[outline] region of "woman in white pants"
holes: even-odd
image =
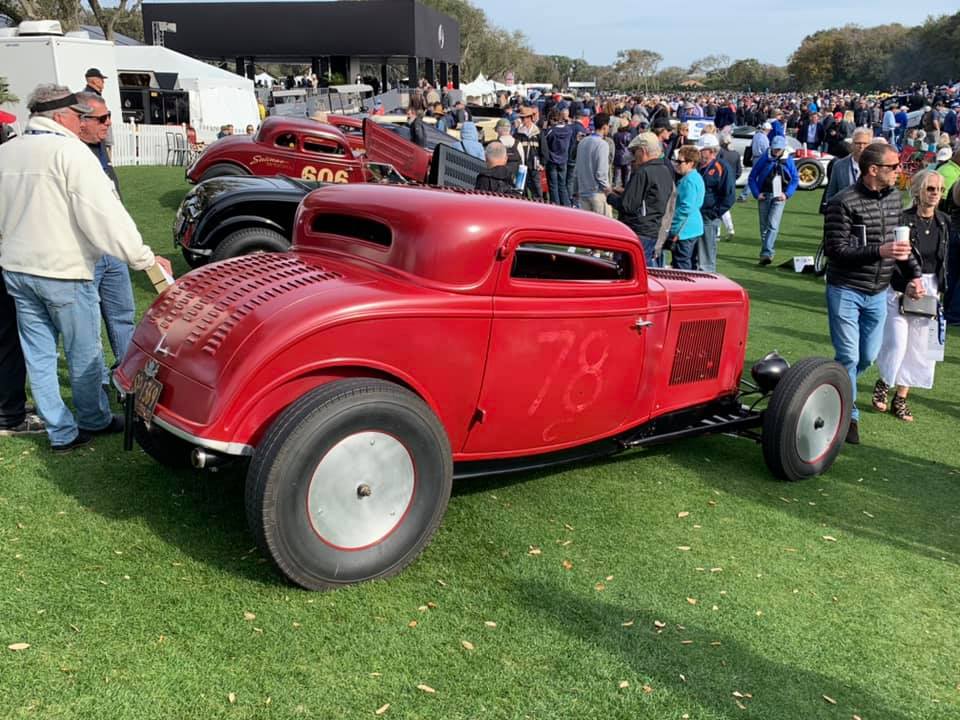
[[[907,402],[910,387],[932,389],[936,362],[943,359],[942,311],[938,319],[900,312],[902,296],[917,297],[931,294],[939,299],[945,290],[946,253],[951,230],[949,217],[936,209],[944,189],[943,178],[937,172],[925,169],[916,173],[911,181],[912,206],[901,214],[901,224],[909,226],[912,251],[922,269],[922,276],[909,282],[896,270],[887,291],[887,313],[882,344],[877,360],[880,378],[875,385],[872,402],[874,408],[881,412],[887,412],[889,390],[895,385],[896,391],[889,408],[897,419],[908,421],[914,419]]]

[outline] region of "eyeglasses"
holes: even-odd
[[[902,164],[899,162],[891,164],[876,164],[876,167],[886,168],[889,169],[893,169],[900,168]]]
[[[938,193],[942,193],[944,189],[943,187],[932,186],[928,186],[925,188],[926,192]]]
[[[109,110],[106,114],[100,115],[81,115],[82,119],[89,120],[97,120],[100,124],[104,124],[111,119],[112,114]]]

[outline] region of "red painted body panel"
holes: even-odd
[[[409,387],[426,401],[445,427],[456,460],[493,459],[548,452],[615,435],[667,412],[735,393],[742,373],[748,318],[747,296],[739,286],[721,276],[645,269],[640,244],[623,224],[588,212],[449,190],[360,184],[322,187],[304,199],[297,217],[294,249],[291,253],[247,256],[204,267],[179,279],[149,309],[116,376],[125,390],[150,357],[161,364],[157,377],[164,385],[156,416],[198,439],[255,446],[275,416],[304,393],[332,379],[357,376],[383,377]],[[629,260],[630,272],[608,280],[525,279],[513,270],[519,244],[578,245]],[[328,216],[359,218],[357,237],[312,230]],[[387,232],[362,240],[371,224]]]
[[[187,171],[188,180],[197,183],[207,170],[216,164],[230,164],[242,168],[250,174],[263,176],[282,175],[310,180],[318,180],[335,183],[364,182],[363,160],[354,155],[354,150],[342,132],[333,126],[306,119],[272,117],[266,119],[255,136],[229,136],[215,142],[206,149]]]
[[[363,120],[357,117],[344,115],[332,114],[328,114],[326,118],[326,123],[336,128],[343,134],[351,148],[357,152],[364,152],[365,148],[363,134]]]
[[[399,173],[409,180],[417,182],[427,182],[432,155],[429,151],[401,137],[374,121],[367,118],[364,122],[363,132],[367,159],[371,161],[392,165]]]

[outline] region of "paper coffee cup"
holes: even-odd
[[[910,228],[907,226],[897,226],[895,229],[895,242],[902,244],[910,244]]]

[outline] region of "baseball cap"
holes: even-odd
[[[937,151],[936,160],[939,162],[947,161],[951,159],[953,155],[953,153],[950,147],[944,147]]]
[[[94,67],[90,67],[92,68],[87,69],[84,76],[85,78],[89,78],[94,77],[102,79],[107,79],[107,76],[103,75],[99,69]]]
[[[707,133],[702,135],[699,139],[698,146],[701,149],[715,149],[719,148],[719,141],[715,135]]]
[[[769,121],[765,121],[762,125],[762,129],[764,130],[768,130],[772,129],[772,125]]]
[[[501,118],[496,121],[495,128],[499,129],[500,128],[510,128],[511,124],[510,120],[506,118]]]
[[[787,145],[786,139],[784,136],[778,135],[771,140],[770,147],[771,150],[786,149]]]
[[[669,119],[661,116],[658,116],[654,121],[651,129],[655,132],[659,132],[661,130],[673,130]]]

